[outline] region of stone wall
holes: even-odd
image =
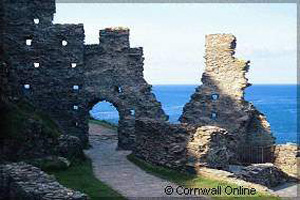
[[[84,44],[84,34],[83,25],[67,24],[69,25],[52,24],[52,20],[55,9],[55,1],[36,1],[23,0],[21,1],[12,1],[4,3],[4,18],[2,21],[4,27],[3,32],[3,40],[4,60],[8,67],[8,83],[10,90],[6,93],[9,99],[15,101],[25,97],[31,101],[34,105],[43,110],[55,120],[65,134],[72,134],[80,137],[83,141],[87,141],[87,132],[88,128],[83,122],[81,126],[76,127],[74,118],[78,118],[78,113],[74,112],[73,105],[81,101],[78,94],[73,91],[73,85],[82,83],[83,58]],[[71,62],[77,63],[78,68],[71,68]],[[69,43],[64,47],[62,41]]]
[[[207,126],[197,127],[179,124],[178,125],[170,124],[166,122],[160,122],[147,119],[143,119],[141,120],[136,120],[136,147],[134,150],[134,154],[138,157],[149,162],[159,165],[165,166],[179,170],[190,171],[194,172],[198,168],[203,166],[208,167],[224,169],[228,168],[229,161],[232,154],[227,147],[227,131],[223,129],[213,126]]]
[[[206,53],[205,57],[206,61],[206,67],[202,77],[202,85],[197,88],[195,93],[191,96],[191,100],[184,106],[183,113],[180,119],[181,122],[201,126],[208,125],[217,126],[226,129],[229,134],[230,142],[229,147],[235,154],[231,161],[233,163],[245,162],[250,163],[267,162],[272,160],[272,147],[275,140],[271,133],[269,124],[265,116],[261,113],[250,103],[244,100],[244,89],[250,85],[245,75],[249,67],[249,61],[240,60],[233,57],[236,45],[236,38],[230,34],[212,34],[206,36]]]
[[[89,110],[99,101],[105,100],[111,102],[118,110],[120,115],[119,130],[119,147],[125,149],[131,149],[134,142],[134,119],[144,116],[158,120],[167,120],[167,117],[161,108],[161,104],[156,100],[154,95],[151,91],[151,86],[147,84],[143,77],[143,52],[141,48],[129,48],[129,29],[106,29],[100,31],[100,44],[94,45],[84,45],[84,30],[82,24],[52,24],[53,15],[55,11],[55,0],[23,0],[21,1],[4,1],[0,23],[1,31],[1,58],[5,66],[7,81],[5,95],[12,101],[16,102],[25,97],[32,103],[54,119],[64,134],[69,134],[79,137],[85,145],[88,140],[88,128]]]
[[[143,77],[143,48],[130,48],[129,43],[129,29],[120,29],[114,30],[110,29],[100,30],[100,41],[99,45],[87,45],[85,49],[85,79],[84,81],[83,90],[87,92],[90,105],[86,109],[86,114],[93,104],[99,101],[105,100],[111,103],[115,106],[119,113],[118,140],[118,146],[123,149],[131,149],[134,142],[134,127],[135,119],[146,117],[158,120],[167,120],[167,117],[161,107],[161,103],[157,101],[154,95],[151,91],[151,86],[147,83]]]
[[[79,192],[64,187],[57,182],[53,177],[48,175],[42,171],[38,168],[32,166],[22,162],[20,163],[14,163],[10,164],[0,165],[0,200],[12,200],[16,199],[25,200],[37,200],[35,199],[44,200],[58,199],[65,200],[86,200],[88,199],[86,195]]]
[[[300,165],[299,160],[299,150],[296,144],[279,144],[275,146],[274,157],[274,164],[278,167],[282,169],[282,170],[290,175],[295,176],[297,177],[298,173],[298,166]]]

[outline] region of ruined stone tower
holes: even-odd
[[[269,124],[264,115],[257,110],[253,105],[244,99],[244,89],[250,85],[245,75],[249,67],[249,61],[240,60],[233,57],[236,45],[236,38],[230,34],[214,34],[206,36],[206,53],[205,57],[206,61],[206,66],[205,71],[202,76],[202,85],[197,88],[195,93],[191,97],[190,102],[185,105],[180,121],[184,123],[192,124],[201,126],[208,125],[214,125],[226,129],[229,133],[228,137],[229,147],[236,154],[235,159],[231,162],[239,162],[239,161],[251,163],[256,162],[267,162],[272,160],[272,147],[274,143],[274,139],[271,133]]]
[[[105,100],[113,104],[119,112],[120,117],[118,133],[119,139],[119,147],[125,149],[131,149],[134,143],[134,122],[136,118],[146,117],[165,121],[167,117],[161,108],[161,104],[156,100],[151,88],[143,78],[143,48],[129,48],[129,29],[106,29],[100,31],[100,43],[93,45],[84,45],[84,33],[83,24],[53,24],[52,22],[55,11],[55,0],[34,0],[4,1],[1,6],[1,18],[0,22],[1,32],[1,60],[5,69],[1,69],[1,80],[6,80],[6,87],[0,91],[12,101],[18,101],[25,98],[38,108],[44,111],[56,122],[64,134],[70,134],[79,137],[83,143],[87,143],[89,111],[95,103]]]

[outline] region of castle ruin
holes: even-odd
[[[117,29],[109,28],[99,31],[99,44],[85,45],[83,24],[52,24],[55,11],[55,0],[43,1],[39,0],[3,1],[0,5],[0,25],[1,33],[0,37],[1,81],[0,93],[14,103],[24,98],[49,115],[57,124],[64,134],[76,136],[86,145],[88,141],[88,129],[89,111],[98,101],[107,101],[113,104],[119,112],[118,137],[118,145],[120,149],[132,149],[135,155],[147,161],[172,168],[190,170],[202,166],[225,169],[231,164],[242,164],[272,162],[275,140],[271,133],[269,125],[264,115],[257,110],[253,105],[244,99],[244,89],[250,85],[245,77],[250,62],[233,58],[237,38],[230,34],[214,34],[206,36],[206,67],[202,77],[202,85],[197,88],[190,101],[185,106],[180,120],[181,124],[170,124],[167,116],[162,109],[161,103],[157,101],[151,90],[151,86],[146,82],[143,76],[143,48],[131,48],[129,42],[129,30],[123,28]]]
[[[180,121],[183,123],[194,124],[198,126],[211,125],[226,129],[229,133],[227,137],[229,141],[229,148],[236,154],[235,158],[240,161],[249,163],[272,162],[271,152],[272,153],[275,140],[271,133],[270,126],[264,115],[260,112],[250,103],[244,99],[244,90],[250,85],[245,75],[248,70],[250,61],[241,60],[234,57],[236,42],[236,38],[230,34],[212,34],[206,36],[206,49],[205,62],[206,66],[205,71],[202,76],[202,85],[196,88],[196,92],[192,95],[190,102],[185,105]]]
[[[2,80],[7,79],[6,86],[3,91],[9,99],[15,101],[24,97],[53,118],[65,134],[69,134],[79,137],[86,145],[88,140],[88,127],[89,111],[97,102],[105,100],[113,104],[119,112],[118,145],[120,149],[131,149],[135,139],[134,132],[135,118],[145,117],[164,121],[168,119],[151,90],[151,86],[143,79],[143,48],[131,48],[129,44],[129,29],[106,29],[99,32],[100,39],[99,44],[91,45],[84,45],[84,33],[83,24],[52,24],[53,16],[55,12],[55,0],[42,1],[38,0],[23,0],[21,1],[4,1],[1,7],[1,60],[3,60],[6,73],[2,73]]]

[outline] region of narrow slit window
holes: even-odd
[[[41,65],[38,63],[34,63],[34,67],[37,68]]]
[[[201,103],[203,112],[207,111],[206,110],[206,104],[203,102]]]
[[[77,85],[73,85],[73,89],[76,90],[80,89],[79,88],[79,86]]]
[[[216,100],[219,99],[219,95],[217,94],[212,94],[211,96],[212,100]]]
[[[216,112],[212,112],[211,115],[211,119],[216,120],[217,118],[217,113]]]
[[[61,44],[62,42],[62,46],[65,46],[69,43],[65,40],[62,40]]]
[[[123,91],[121,86],[115,86],[115,91],[119,93],[122,93]]]
[[[31,46],[32,44],[32,39],[26,39],[26,44],[27,46]]]
[[[24,84],[24,88],[26,89],[30,89],[30,85],[28,84]]]
[[[119,86],[118,88],[118,92],[121,93],[122,91],[122,87]]]
[[[39,20],[40,19],[36,18],[32,21],[34,21],[34,24],[39,24]]]
[[[78,65],[75,63],[71,63],[71,67],[74,68]]]
[[[131,108],[130,113],[133,117],[135,115],[135,111],[136,110],[132,109]]]
[[[78,106],[76,105],[74,105],[73,108],[74,110],[78,110]]]

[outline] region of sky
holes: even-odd
[[[205,35],[219,33],[231,33],[237,37],[237,45],[235,57],[251,61],[247,77],[250,83],[257,84],[296,84],[297,80],[297,8],[295,3],[278,4],[274,3],[259,4],[241,3],[224,4],[194,3],[167,4],[151,3],[142,4],[136,3],[78,3],[57,3],[54,23],[83,23],[85,31],[85,44],[99,44],[99,30],[107,27],[120,26],[130,27],[130,47],[144,47],[144,76],[148,83],[153,84],[201,84],[201,77],[205,67],[204,60],[204,53]]]

